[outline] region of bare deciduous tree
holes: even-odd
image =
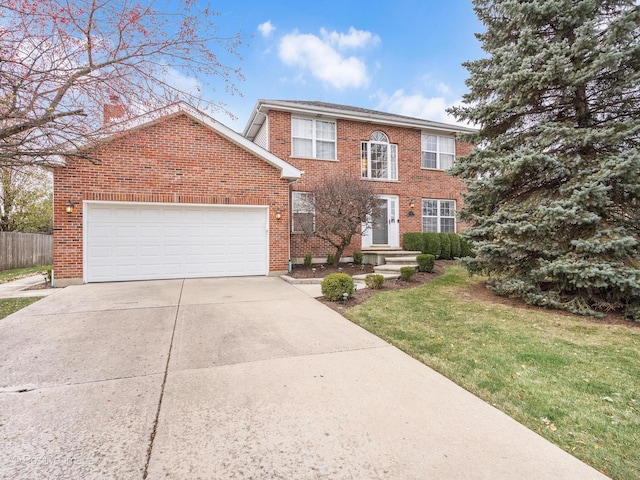
[[[315,236],[327,242],[335,248],[334,259],[334,266],[338,264],[346,248],[351,242],[354,236],[364,234],[370,227],[371,218],[380,206],[380,201],[371,184],[355,177],[347,176],[332,176],[324,179],[310,195],[306,196],[304,201],[308,204],[304,210],[315,212],[314,221],[300,222],[300,227],[305,234]]]
[[[236,82],[243,80],[240,70],[226,64],[240,59],[236,49],[243,43],[239,33],[227,37],[219,36],[220,29],[213,21],[217,13],[206,8],[199,8],[195,1],[140,4],[126,0],[4,0],[0,6],[0,166],[10,166],[47,163],[52,157],[79,144],[87,144],[101,133],[104,106],[115,98],[124,108],[124,116],[131,116],[181,100],[207,108],[224,108],[221,104],[202,101],[199,93],[205,79],[221,79],[228,93],[237,94]]]

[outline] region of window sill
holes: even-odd
[[[339,162],[339,160],[335,159],[327,159],[308,157],[292,156],[288,157],[291,159],[306,160],[320,161],[327,162]]]
[[[361,180],[366,181],[380,182],[395,183],[400,183],[400,181],[398,180],[385,179],[371,178],[365,177],[361,177]]]
[[[425,170],[434,171],[445,172],[445,173],[449,170],[447,170],[436,168],[422,167],[421,165],[421,170]]]

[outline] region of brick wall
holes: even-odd
[[[54,268],[57,279],[82,278],[82,244],[83,240],[82,201],[87,200],[207,204],[270,205],[270,271],[283,271],[287,269],[289,254],[288,181],[280,178],[280,171],[185,115],[179,114],[144,128],[130,132],[92,151],[91,155],[98,160],[95,164],[85,160],[68,159],[65,167],[57,168],[54,173]],[[74,214],[65,213],[65,204],[70,200],[78,204]],[[282,210],[282,219],[275,220],[275,209]]]
[[[362,141],[369,141],[372,132],[379,130],[385,133],[391,143],[398,145],[398,182],[362,180],[372,182],[378,194],[399,195],[400,241],[402,246],[402,235],[407,232],[418,232],[422,230],[422,219],[421,202],[422,198],[437,199],[454,199],[458,210],[463,206],[461,193],[465,190],[462,182],[443,171],[421,168],[421,130],[401,127],[386,126],[348,120],[337,120],[337,161],[305,159],[291,157],[291,113],[271,110],[269,116],[270,151],[305,172],[300,181],[296,182],[292,188],[297,191],[312,191],[321,179],[330,174],[338,173],[360,177],[360,146]],[[315,238],[305,240],[301,234],[292,234],[291,245],[293,257],[302,257],[307,253],[322,257],[333,250],[329,245]],[[472,146],[456,140],[456,155],[461,156],[468,155]],[[346,253],[361,249],[361,238],[356,236]],[[411,199],[415,199],[415,205],[412,210],[409,205]],[[410,216],[409,211],[413,211],[414,215]]]

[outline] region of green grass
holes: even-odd
[[[0,299],[0,320],[15,312],[41,299],[38,297],[26,297],[24,298],[18,298]]]
[[[4,283],[38,273],[40,273],[52,267],[50,265],[46,265],[44,266],[40,266],[9,270],[0,271],[0,283]]]
[[[640,464],[637,451],[640,441],[640,329],[626,325],[613,325],[539,309],[516,308],[474,299],[473,290],[482,279],[469,277],[461,267],[449,266],[443,276],[415,289],[382,292],[346,312],[346,317],[431,367],[570,453],[616,480],[640,479]]]

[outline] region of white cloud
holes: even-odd
[[[329,32],[326,29],[322,28],[320,32],[324,40],[332,45],[336,46],[341,49],[345,49],[350,48],[354,49],[358,48],[362,48],[368,45],[375,45],[380,42],[380,37],[367,31],[358,30],[350,26],[348,34],[340,33],[335,31]]]
[[[445,110],[450,107],[460,105],[461,101],[459,100],[451,102],[446,100],[444,96],[426,97],[422,93],[410,94],[406,94],[403,89],[398,89],[390,96],[382,92],[378,92],[375,96],[378,101],[376,108],[380,110],[392,113],[414,117],[435,121],[467,126],[466,123],[458,122],[454,117],[449,115]],[[446,91],[450,91],[447,86]]]
[[[298,67],[309,71],[313,76],[335,88],[362,87],[369,84],[369,76],[364,61],[354,56],[343,56],[331,44],[335,42],[344,44],[363,45],[361,40],[340,40],[339,33],[335,40],[331,35],[322,39],[316,35],[293,32],[283,37],[279,45],[280,60],[291,67]],[[352,38],[348,34],[345,38]]]
[[[367,86],[370,80],[364,61],[354,56],[344,56],[333,47],[336,46],[341,49],[348,48],[361,48],[369,44],[375,44],[380,38],[368,32],[357,31],[352,27],[347,34],[343,34],[321,30],[322,38],[312,34],[302,34],[296,31],[284,36],[279,43],[279,55],[282,62],[289,66],[296,67],[309,71],[313,76],[335,88],[360,87]]]
[[[271,20],[269,20],[257,26],[259,31],[265,38],[270,36],[271,33],[276,29],[270,21]]]
[[[195,78],[184,75],[180,72],[172,67],[168,67],[165,73],[163,80],[168,84],[180,91],[190,95],[199,96],[202,90],[199,81]]]

